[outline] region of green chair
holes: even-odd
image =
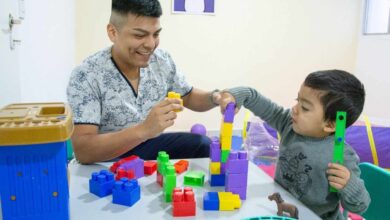
[[[390,209],[389,205],[390,195],[390,173],[384,169],[370,163],[364,162],[359,164],[361,171],[361,178],[364,180],[366,188],[369,193],[371,198],[371,202],[369,207],[366,212],[362,216],[367,220],[390,219]]]

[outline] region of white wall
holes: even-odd
[[[208,90],[243,85],[254,87],[281,104],[287,107],[293,104],[300,84],[309,72],[322,69],[338,68],[350,71],[355,71],[356,53],[360,19],[361,0],[319,0],[315,1],[307,0],[286,1],[282,0],[248,0],[244,1],[230,0],[216,0],[216,16],[179,15],[170,13],[171,7],[171,0],[161,0],[164,14],[161,19],[163,30],[161,36],[161,48],[167,49],[172,55],[180,69],[185,73],[188,80],[194,86]],[[76,2],[76,49],[76,58],[78,63],[87,56],[110,44],[105,32],[105,27],[108,21],[110,12],[110,0],[84,0]],[[214,110],[207,113],[196,113],[185,110],[179,117],[173,130],[188,130],[193,123],[204,123],[208,129],[219,129],[220,123],[219,110]],[[243,115],[241,113],[236,121],[235,128],[241,128]]]
[[[361,35],[359,38],[359,43],[357,55],[357,62],[356,71],[357,75],[364,83],[366,91],[366,100],[364,112],[368,116],[384,118],[390,119],[390,73],[390,35]]]
[[[73,0],[25,0],[25,9],[26,13],[20,33],[22,41],[20,49],[20,67],[21,89],[21,102],[45,102],[66,101],[66,95],[65,90],[71,71],[74,67],[75,63],[75,39],[74,22],[75,13]]]

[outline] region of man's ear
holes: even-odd
[[[334,121],[326,121],[323,130],[328,133],[334,133],[335,131],[335,127],[336,125]]]
[[[115,43],[118,33],[116,28],[113,24],[109,23],[107,26],[107,33],[109,38],[111,42]]]

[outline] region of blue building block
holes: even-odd
[[[140,187],[136,179],[133,179],[129,181],[127,178],[121,178],[120,180],[115,182],[115,185],[113,191],[113,203],[132,207],[136,202],[140,200],[141,195],[140,194]]]
[[[225,174],[221,174],[219,175],[210,175],[210,186],[225,186]]]
[[[218,192],[206,192],[205,194],[204,192],[203,203],[203,209],[206,210],[219,210],[219,201]]]
[[[91,178],[89,181],[89,187],[90,193],[92,193],[100,197],[103,197],[111,194],[115,183],[114,176],[112,173],[107,170],[102,170],[98,173],[96,172],[92,173]]]

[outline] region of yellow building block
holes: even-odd
[[[234,194],[230,192],[218,192],[219,202],[219,210],[224,211],[230,211],[235,209],[239,209],[241,206],[241,202],[240,198],[238,194]]]
[[[232,142],[232,136],[220,136],[221,149],[224,150],[231,150]]]
[[[167,98],[178,99],[180,100],[181,104],[182,107],[183,105],[183,100],[181,99],[181,95],[178,93],[174,92],[170,91],[172,92],[168,92]],[[175,112],[180,112],[180,110],[175,110]]]
[[[220,136],[231,137],[232,137],[233,129],[233,124],[231,123],[224,122],[222,118],[220,133]]]
[[[219,162],[210,162],[209,168],[210,172],[210,174],[221,174],[221,163]]]

